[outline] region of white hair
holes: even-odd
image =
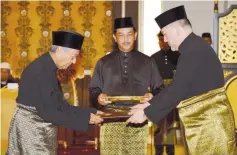
[[[50,49],[48,49],[52,52],[56,52],[56,51],[58,47],[62,47],[64,51],[64,52],[68,52],[68,51],[72,49],[70,48],[64,47],[55,45],[51,45]]]
[[[59,46],[53,45],[51,45],[50,50],[51,52],[55,52]]]
[[[186,19],[182,19],[177,21],[176,21],[170,24],[171,27],[177,27],[178,26],[185,29],[189,29],[192,30],[191,23]]]

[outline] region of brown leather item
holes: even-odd
[[[142,100],[143,96],[110,96],[106,97],[106,100],[114,102],[129,101],[138,101]]]
[[[109,96],[105,98],[107,101],[111,101],[114,103],[107,105],[109,106],[104,107],[104,109],[100,110],[104,112],[104,114],[100,115],[104,120],[104,123],[115,122],[124,122],[131,116],[129,115],[128,114],[130,110],[130,106],[131,107],[141,102],[139,101],[141,100],[145,97],[141,96]],[[121,103],[121,105],[114,105],[115,101],[117,103]],[[125,102],[127,103],[124,103]]]

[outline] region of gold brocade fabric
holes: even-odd
[[[213,90],[207,93],[197,96],[191,98],[183,101],[178,105],[180,119],[182,123],[183,129],[183,134],[187,147],[189,155],[237,155],[236,148],[235,131],[235,127],[233,113],[224,88],[218,88],[220,89]]]
[[[127,122],[117,122],[115,123],[105,123],[101,126],[100,137],[100,151],[101,155],[145,155],[147,151],[148,137],[149,133],[148,129],[148,125],[145,125],[141,127],[137,127],[127,126]]]
[[[38,116],[35,110],[30,107],[18,104],[15,110],[13,118],[11,122],[10,128],[9,131],[9,140],[8,149],[6,155],[56,155],[57,153],[57,126],[51,123],[45,121]]]

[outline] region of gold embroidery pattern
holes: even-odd
[[[20,55],[21,55],[20,59],[18,63],[19,64],[17,69],[16,70],[16,75],[20,75],[24,69],[30,62],[28,58],[29,48],[30,47],[29,40],[33,33],[33,30],[31,26],[30,28],[30,20],[28,16],[28,8],[29,2],[25,1],[21,1],[17,4],[19,5],[20,16],[18,20],[17,19],[18,25],[18,26],[15,30],[16,36],[20,38],[20,45],[19,43],[20,49]]]
[[[112,47],[112,41],[111,37],[113,32],[111,31],[112,25],[112,17],[111,1],[96,1],[92,2],[84,1],[65,1],[2,1],[1,5],[2,9],[1,11],[2,15],[1,19],[2,23],[1,35],[2,43],[1,47],[2,55],[1,60],[11,63],[14,77],[20,77],[22,72],[27,64],[46,52],[52,41],[51,34],[52,30],[57,30],[61,28],[67,30],[74,30],[86,36],[83,45],[84,54],[82,51],[81,53],[83,57],[78,59],[76,66],[77,73],[76,77],[83,77],[84,69],[89,69],[93,74],[94,67],[98,59],[106,55],[103,53],[111,51],[109,47]],[[102,30],[102,27],[107,28]],[[106,46],[106,50],[103,46]],[[16,70],[18,71],[16,75]]]
[[[84,59],[83,63],[83,67],[84,69],[88,69],[92,68],[92,60],[96,55],[97,51],[94,47],[94,43],[91,37],[92,35],[92,25],[93,27],[92,21],[92,17],[95,16],[96,12],[96,8],[93,5],[94,2],[84,1],[80,3],[82,4],[81,5],[78,9],[78,11],[79,15],[83,17],[83,21],[82,25],[83,27],[83,31],[85,32],[84,36],[85,35],[84,41],[82,49],[83,53],[83,59]]]
[[[50,17],[54,14],[54,10],[55,10],[53,6],[52,6],[50,1],[41,1],[39,6],[36,9],[37,14],[41,17],[41,23],[39,23],[39,25],[41,28],[42,35],[40,40],[39,43],[40,47],[37,50],[37,55],[40,56],[46,52],[47,52],[51,44],[50,33],[50,26],[53,24],[49,23],[50,19]]]
[[[65,1],[61,3],[63,12],[63,16],[60,21],[61,25],[62,26],[58,29],[61,30],[65,30],[76,31],[75,27],[74,29],[73,19],[72,19],[70,11],[71,11],[71,7],[73,4],[73,3],[69,1]]]
[[[130,126],[125,122],[114,122],[112,123],[105,123],[101,126],[100,137],[100,153],[104,155],[145,155],[147,152],[147,146],[149,138],[149,134],[148,125],[145,125],[141,127],[136,127]]]
[[[107,1],[103,3],[104,7],[105,13],[106,14],[103,20],[103,26],[100,30],[101,36],[104,38],[105,42],[103,46],[105,49],[104,53],[106,54],[107,52],[111,52],[112,50],[112,33],[113,35],[112,26],[112,3],[111,1]]]
[[[9,6],[7,1],[4,2],[2,2],[1,5],[2,10],[1,11],[2,18],[1,19],[1,44],[2,58],[1,56],[2,60],[3,61],[7,61],[9,58],[11,54],[11,49],[8,47],[9,43],[7,36],[7,28],[8,24],[7,21],[7,17],[11,14],[12,10],[13,9]]]

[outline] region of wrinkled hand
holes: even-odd
[[[103,121],[103,117],[102,119],[99,115],[104,113],[100,111],[97,111],[97,114],[96,114],[91,113],[90,115],[90,119],[89,124],[99,124]]]
[[[132,123],[137,124],[145,122],[147,119],[146,115],[144,114],[144,110],[142,109],[136,109],[136,111],[134,111],[132,116],[127,120],[128,123]]]
[[[97,111],[96,115],[101,115],[105,113],[101,111]]]
[[[132,115],[136,112],[136,111],[140,109],[140,110],[144,110],[146,107],[150,106],[150,103],[149,102],[145,102],[147,103],[138,104],[132,107],[131,108],[130,112],[127,114]]]
[[[142,101],[141,99],[140,103],[144,103],[150,101],[153,97],[153,95],[151,93],[147,93],[142,97]]]
[[[111,101],[106,100],[107,95],[102,93],[98,96],[98,103],[101,105],[106,105],[112,103]]]

